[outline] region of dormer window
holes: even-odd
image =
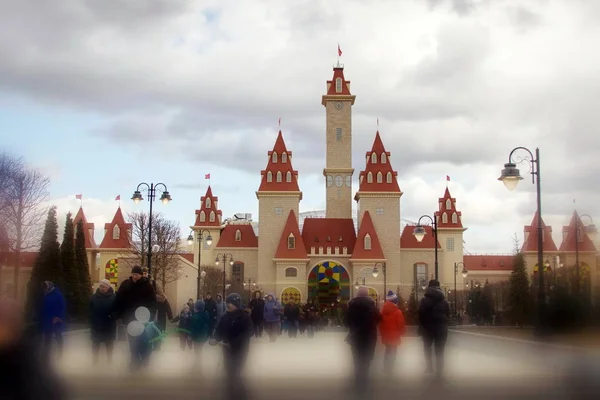
[[[452,208],[452,204],[451,199],[447,199],[446,202],[446,208],[447,210],[451,210]]]
[[[378,172],[377,175],[377,183],[383,183],[383,176],[381,172]]]
[[[283,163],[287,163],[287,153],[283,152],[281,156],[281,162]]]
[[[120,237],[120,229],[118,225],[115,225],[113,228],[113,239],[118,240]]]
[[[368,172],[367,177],[367,183],[373,183],[373,176],[372,172]]]
[[[452,222],[453,224],[457,224],[458,222],[458,216],[456,212],[452,214]]]
[[[367,233],[364,238],[364,249],[367,250],[371,250],[371,238],[370,234]]]
[[[240,242],[242,239],[242,235],[240,230],[238,230],[240,229],[236,230],[235,235],[235,241]]]
[[[272,155],[272,163],[277,163],[278,161],[278,157],[276,152],[273,152]]]
[[[215,212],[213,211],[210,212],[209,221],[211,222],[215,222]]]
[[[206,198],[205,203],[205,207],[207,208],[211,208],[211,200],[210,198]]]
[[[267,182],[272,182],[273,176],[271,171],[268,171],[267,174]]]
[[[295,237],[291,232],[290,235],[288,237],[288,249],[295,249]]]
[[[386,163],[387,161],[387,156],[385,152],[383,152],[380,157],[381,159],[381,163]]]
[[[286,182],[292,182],[292,174],[289,170],[286,174]]]
[[[393,176],[391,172],[388,172],[386,176],[386,182],[388,183],[392,183]]]
[[[335,89],[336,93],[341,93],[342,91],[342,83],[343,83],[341,78],[336,78],[335,85]]]
[[[448,215],[445,213],[443,213],[442,216],[442,223],[446,224],[447,222],[448,224]]]
[[[371,155],[371,162],[372,164],[376,164],[377,162],[377,154],[373,152]]]
[[[205,222],[206,218],[206,215],[204,211],[201,211],[200,214],[199,218],[200,222]]]
[[[282,175],[281,171],[278,171],[276,176],[276,180],[278,183],[282,182]]]

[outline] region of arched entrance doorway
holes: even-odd
[[[324,261],[313,267],[308,276],[308,297],[315,300],[320,306],[337,305],[345,307],[350,299],[350,278],[347,270],[340,264],[334,261]]]
[[[293,299],[296,304],[300,304],[301,300],[301,294],[299,290],[297,288],[293,287],[287,287],[282,291],[280,299],[281,299],[281,304],[283,305],[288,304],[289,301]]]

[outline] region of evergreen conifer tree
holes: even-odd
[[[77,316],[79,291],[79,280],[75,262],[75,257],[74,228],[72,214],[69,212],[66,217],[63,240],[60,247],[61,266],[64,285],[61,289],[65,297],[67,305],[67,314],[71,317]]]
[[[515,254],[513,270],[510,277],[509,284],[508,317],[511,322],[521,327],[532,322],[533,304],[533,299],[529,279],[527,275],[526,267],[524,258],[522,253]]]
[[[417,325],[418,323],[418,304],[415,291],[414,288],[413,288],[408,301],[407,315],[407,319],[410,325]]]
[[[78,317],[83,320],[87,317],[89,300],[92,293],[92,286],[85,243],[85,228],[81,219],[77,224],[75,236],[76,236],[75,243],[75,262],[78,275],[79,286],[78,313]]]

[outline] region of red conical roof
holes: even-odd
[[[342,95],[349,96],[351,95],[350,88],[350,81],[345,80],[343,71],[343,67],[339,66],[333,67],[333,77],[331,81],[327,81],[328,88],[327,95]],[[340,87],[336,87],[336,80],[341,78],[341,86],[341,90],[337,91]]]
[[[130,248],[130,232],[132,227],[132,223],[126,223],[120,207],[119,206],[111,223],[105,223],[105,232],[104,237],[99,247],[105,249],[121,249]],[[119,226],[118,235],[115,235],[115,226]]]
[[[537,252],[538,248],[538,212],[536,211],[533,219],[531,225],[524,227],[524,232],[529,235],[526,235],[526,240],[525,240],[521,249],[522,252]],[[543,252],[557,252],[557,247],[552,237],[552,227],[546,226],[542,218],[543,238]]]
[[[383,260],[385,257],[381,246],[371,217],[369,212],[365,210],[359,229],[354,249],[352,253],[352,259],[355,260],[361,259],[376,260]],[[370,249],[365,249],[365,238],[368,234],[370,237]]]
[[[435,215],[438,228],[463,228],[461,217],[462,213],[456,209],[456,199],[452,197],[450,193],[448,188],[446,188],[443,198],[439,198],[439,211],[435,212]],[[452,216],[456,213],[456,217]],[[443,217],[445,213],[446,217]]]
[[[216,247],[219,248],[258,248],[258,239],[251,224],[247,223],[248,224],[227,224],[221,232],[219,240]]]
[[[282,232],[277,250],[274,258],[279,259],[307,259],[307,252],[300,232],[297,218],[293,210],[290,210],[286,223]],[[291,240],[292,236],[294,240]]]
[[[389,158],[391,153],[386,150],[382,142],[379,132],[377,130],[372,149],[366,153],[366,166],[365,170],[360,172],[359,179],[359,189],[357,195],[361,192],[388,192],[401,193],[397,180],[397,171],[393,171]]]
[[[83,210],[81,206],[73,220],[73,224],[76,230],[78,224],[80,220],[83,222],[85,242],[85,246],[87,249],[92,248],[96,248],[97,246],[93,234],[95,227],[94,223],[88,223]]]
[[[584,225],[576,211],[574,211],[571,219],[569,225],[563,227],[563,232],[565,233],[559,250],[562,252],[573,252],[577,251],[586,252],[595,252],[596,248],[594,244],[587,234]],[[578,235],[578,243],[575,242]],[[579,233],[577,236],[577,233],[579,227]]]
[[[213,196],[212,192],[210,184],[205,195],[201,197],[200,209],[195,210],[196,218],[194,226],[220,226],[222,217],[222,211],[218,209],[218,197]]]
[[[298,184],[298,172],[292,168],[292,152],[287,150],[281,131],[279,131],[273,150],[268,152],[268,162],[265,170],[261,171],[261,183],[258,192],[279,192],[283,191],[298,192],[300,191]]]

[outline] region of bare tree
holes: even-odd
[[[216,267],[212,265],[204,265],[200,267],[200,270],[206,272],[206,274],[201,282],[201,294],[203,297],[210,292],[214,299],[217,294],[222,294],[223,290],[223,269]],[[225,284],[231,283],[229,279],[225,279]]]
[[[8,250],[15,253],[14,276],[13,280],[15,297],[18,293],[21,257],[19,253],[38,247],[44,224],[44,218],[48,209],[42,205],[49,197],[48,187],[50,183],[48,177],[39,171],[28,167],[21,160],[2,153],[0,157],[0,215],[4,230],[8,235]]]
[[[179,279],[182,275],[182,264],[180,260],[181,247],[180,242],[181,231],[178,223],[174,221],[166,219],[161,213],[153,214],[152,223],[152,243],[153,247],[158,246],[158,251],[153,251],[152,257],[151,270],[152,277],[161,287],[164,293],[166,285]],[[147,266],[148,242],[148,229],[149,215],[144,212],[136,212],[128,214],[128,219],[132,226],[132,235],[130,239],[132,249],[135,255],[134,259],[127,263],[133,262],[141,266]]]

